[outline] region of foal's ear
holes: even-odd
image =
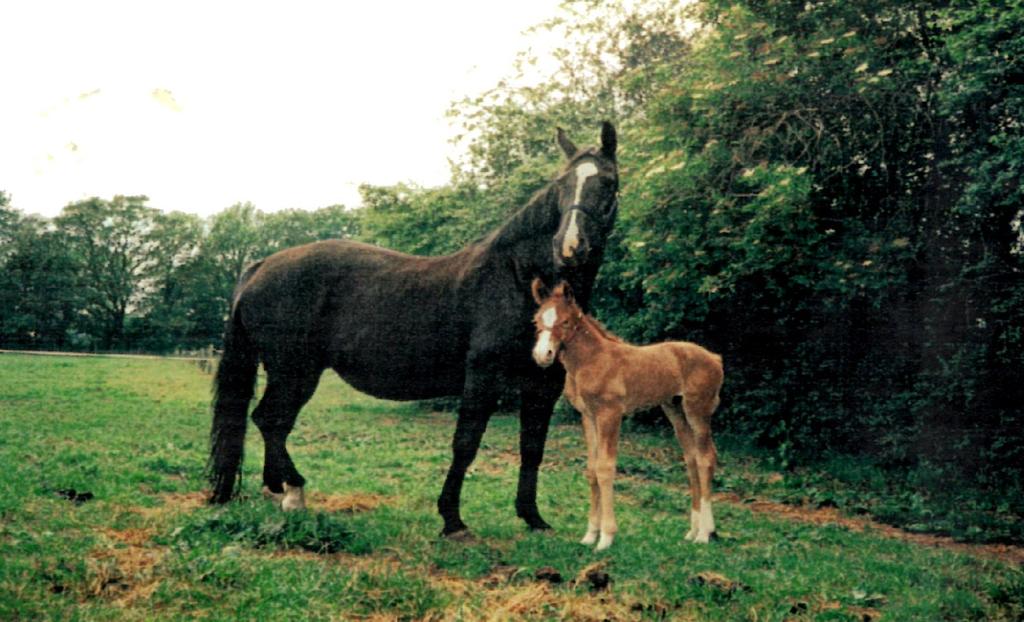
[[[554,295],[563,297],[567,303],[574,303],[574,297],[572,288],[568,282],[563,280],[564,281],[559,282],[554,289]]]
[[[601,150],[604,155],[612,159],[616,157],[617,143],[617,134],[614,126],[608,121],[602,122],[601,143]]]
[[[531,287],[532,294],[534,299],[538,305],[541,304],[550,292],[540,277],[536,277],[532,282]]]
[[[576,146],[567,136],[564,130],[560,126],[557,130],[557,141],[567,158],[572,159],[576,154],[578,150]]]

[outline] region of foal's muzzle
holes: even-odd
[[[537,365],[543,368],[547,368],[555,361],[557,350],[551,340],[551,336],[549,331],[544,331],[539,335],[532,352],[533,359]]]

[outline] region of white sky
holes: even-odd
[[[54,216],[66,203],[91,196],[146,194],[154,207],[209,215],[239,201],[250,201],[266,212],[288,207],[312,209],[336,203],[358,205],[357,185],[408,181],[429,186],[449,181],[448,159],[456,155],[448,141],[454,131],[444,113],[453,100],[485,90],[512,73],[515,54],[532,44],[521,31],[557,13],[557,0],[400,2],[392,0],[317,2],[102,2],[26,0],[0,3],[0,186],[24,212]]]

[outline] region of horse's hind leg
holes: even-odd
[[[696,450],[693,431],[688,424],[682,411],[681,404],[667,403],[660,406],[672,424],[677,439],[683,451],[683,458],[687,472],[691,499],[690,528],[683,538],[693,541],[696,537],[700,523],[700,504],[701,492],[700,481],[696,457]]]
[[[267,388],[252,417],[263,436],[265,445],[264,482],[265,490],[279,501],[283,510],[296,510],[305,508],[304,490],[305,479],[298,473],[286,448],[286,440],[294,425],[298,412],[314,393],[321,373],[308,370],[304,373],[283,375],[269,372]]]

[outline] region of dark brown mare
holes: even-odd
[[[383,399],[409,400],[462,395],[453,442],[453,458],[437,504],[447,535],[467,529],[460,516],[460,494],[466,470],[473,460],[504,381],[517,384],[521,395],[520,472],[515,507],[531,529],[548,529],[536,506],[536,484],[552,409],[563,387],[564,372],[558,367],[543,371],[531,362],[533,301],[529,289],[533,278],[569,280],[585,306],[617,213],[616,129],[607,121],[602,127],[600,147],[580,150],[559,129],[558,142],[569,160],[559,174],[497,230],[451,255],[422,258],[351,241],[331,240],[283,250],[247,268],[237,284],[225,336],[224,353],[216,375],[210,463],[213,502],[227,502],[233,495],[240,477],[248,407],[253,396],[257,367],[262,361],[267,374],[267,390],[251,415],[265,442],[264,486],[287,509],[304,508],[303,479],[289,456],[285,442],[299,411],[314,393],[323,370],[330,368],[359,390]]]

